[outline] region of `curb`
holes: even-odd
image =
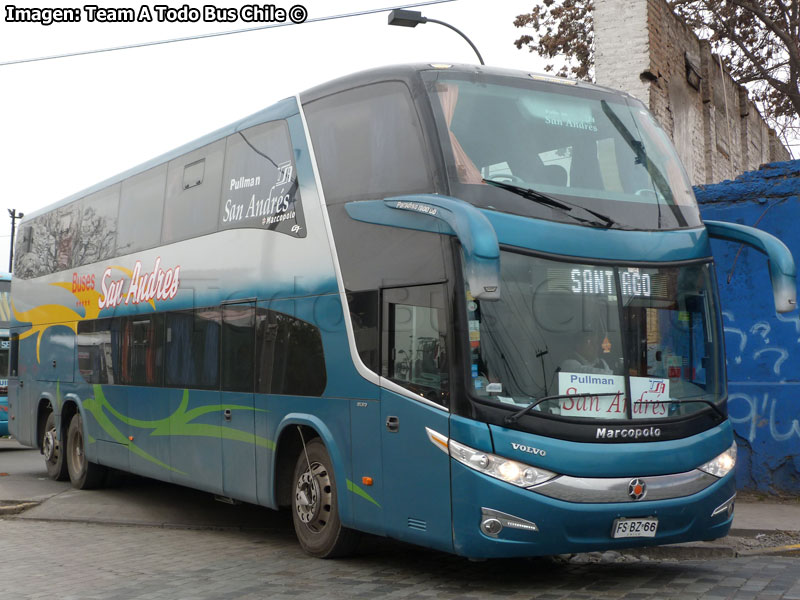
[[[7,502],[0,501],[0,516],[17,514],[39,505],[39,502],[24,501],[20,502],[13,501]]]
[[[700,545],[702,543],[690,542],[683,545],[668,545],[626,549],[618,551],[624,555],[653,560],[706,560],[728,558],[735,558],[737,554],[736,550],[730,546],[719,544]]]
[[[800,556],[800,544],[791,544],[793,545],[788,545],[769,547],[750,550],[743,550],[738,552],[737,556],[747,557],[750,556],[763,555],[786,556],[795,557]]]

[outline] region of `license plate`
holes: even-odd
[[[655,537],[659,520],[655,517],[648,517],[646,518],[621,518],[614,521],[612,529],[612,538],[636,538],[640,537],[649,538]]]

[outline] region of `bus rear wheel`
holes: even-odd
[[[84,434],[81,415],[77,412],[71,419],[67,434],[66,455],[66,460],[69,476],[73,487],[77,489],[92,489],[101,486],[105,479],[106,467],[88,461],[85,452]]]
[[[69,478],[66,462],[64,459],[63,444],[59,439],[55,416],[51,409],[48,414],[42,434],[41,447],[41,451],[45,459],[48,476],[52,479],[59,481],[65,481]]]
[[[339,518],[337,490],[331,461],[325,446],[317,437],[306,444],[305,452],[301,451],[294,472],[294,487],[292,499],[292,514],[295,531],[300,545],[307,554],[320,558],[332,558],[345,556],[353,552],[358,542],[358,534],[353,530],[343,527]]]

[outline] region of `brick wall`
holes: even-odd
[[[595,0],[595,43],[596,77],[599,84],[626,91],[645,103],[671,137],[693,184],[714,183],[757,168],[761,163],[790,160],[791,155],[767,126],[744,90],[723,72],[708,43],[698,39],[692,31],[674,15],[664,0]],[[690,70],[700,78],[692,86],[687,75]]]
[[[646,29],[640,25],[646,21],[647,13],[645,3],[640,0],[607,0],[596,2],[594,19],[595,33],[595,41],[602,40],[602,44],[595,43],[595,67],[598,74],[603,73],[603,80],[598,79],[598,83],[617,89],[625,90],[646,104],[649,102],[649,84],[639,78],[639,74],[649,68],[648,46],[649,42]],[[620,15],[626,15],[626,19],[620,19]],[[601,9],[600,4],[606,4]],[[624,56],[624,60],[619,59]]]

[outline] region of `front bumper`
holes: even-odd
[[[473,558],[535,556],[648,546],[721,538],[728,534],[733,518],[732,509],[725,509],[712,516],[715,511],[735,496],[734,474],[730,473],[700,492],[683,497],[664,500],[610,503],[576,503],[550,498],[529,490],[511,485],[466,468],[456,461],[452,461],[454,547],[457,554]],[[658,517],[657,535],[652,538],[612,538],[612,527],[616,518]],[[487,534],[481,530],[482,508],[500,512],[528,523],[534,523],[537,527],[503,527],[501,531]]]

